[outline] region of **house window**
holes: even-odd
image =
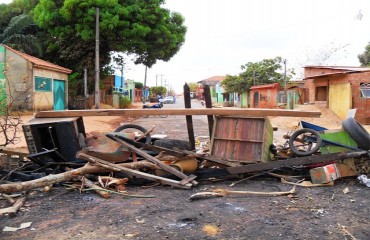
[[[42,92],[51,92],[52,90],[52,79],[50,78],[39,77],[35,77],[35,91]]]
[[[363,83],[360,85],[361,97],[366,98],[370,98],[370,83]]]

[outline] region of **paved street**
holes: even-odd
[[[151,115],[147,118],[143,118],[143,117],[133,120],[132,123],[137,124],[149,130],[154,126],[157,126],[152,134],[166,134],[170,138],[172,138],[188,140],[188,136],[185,116],[169,116],[165,118],[161,118],[160,116],[156,115]],[[208,124],[207,117],[202,115],[193,116],[193,125],[195,136],[209,136],[208,128]],[[163,109],[175,108],[184,108],[184,100],[183,96],[176,96],[176,104],[164,104]],[[197,100],[192,98],[191,103],[192,108],[206,108]]]

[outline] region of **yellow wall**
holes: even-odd
[[[51,92],[40,92],[34,91],[34,107],[35,111],[49,110],[53,110],[54,105],[54,101],[53,88]],[[44,77],[53,79],[62,80],[66,81],[65,87],[66,91],[65,97],[66,101],[66,105],[67,107],[68,91],[68,85],[67,83],[68,75],[64,73],[61,73],[45,69],[35,67],[34,70],[33,75],[34,79],[36,76],[39,77]]]
[[[335,113],[342,119],[345,119],[347,114],[348,110],[352,108],[352,95],[350,83],[345,83],[341,84],[337,84],[331,85],[329,87],[329,109],[330,109]]]

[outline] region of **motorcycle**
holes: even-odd
[[[144,103],[143,108],[162,108],[163,107],[163,103],[155,103],[157,104],[149,105],[145,104]]]

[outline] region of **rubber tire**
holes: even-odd
[[[348,118],[342,122],[343,129],[345,130],[358,145],[361,148],[365,150],[370,150],[370,136],[366,129],[363,128],[361,124],[360,124],[353,118]]]
[[[293,153],[297,156],[307,156],[311,155],[319,150],[322,144],[322,140],[318,132],[312,129],[307,128],[303,128],[293,133],[291,137],[289,139],[289,147]],[[305,132],[312,133],[316,138],[316,146],[309,151],[304,152],[302,151],[298,151],[294,146],[294,140],[300,135]]]
[[[114,132],[120,132],[125,129],[132,128],[136,129],[142,132],[142,133],[146,133],[147,131],[146,129],[138,125],[134,124],[127,124],[120,126],[117,128],[116,128]],[[145,144],[151,144],[151,136],[152,135],[148,134],[145,139]],[[143,138],[142,140],[144,140]]]
[[[166,148],[171,149],[178,148],[188,150],[192,150],[191,147],[190,142],[185,140],[173,139],[160,139],[155,141],[154,140],[154,145],[157,146]]]

